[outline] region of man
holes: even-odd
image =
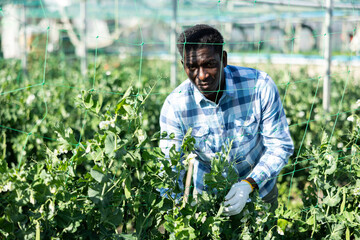
[[[221,147],[233,141],[229,161],[233,161],[239,176],[239,182],[234,184],[225,198],[225,214],[232,215],[240,213],[244,207],[252,191],[258,188],[260,197],[267,202],[276,205],[278,194],[276,183],[277,176],[287,162],[289,157],[293,152],[293,144],[290,136],[285,114],[277,88],[273,81],[266,73],[254,69],[227,65],[227,52],[223,50],[224,41],[220,33],[215,29],[207,25],[196,25],[181,33],[178,39],[178,50],[182,57],[181,61],[188,78],[168,96],[163,106],[160,117],[160,130],[175,134],[175,140],[161,140],[160,145],[166,156],[169,157],[169,150],[173,144],[179,149],[184,135],[190,127],[193,129],[192,133],[196,141],[195,147],[198,158],[194,165],[194,186],[200,194],[204,190],[203,179],[204,174],[210,171],[210,162],[217,152],[221,152]]]

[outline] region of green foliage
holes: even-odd
[[[2,62],[0,85],[1,92],[9,92],[0,96],[0,102],[3,107],[0,112],[1,128],[0,137],[0,239],[57,239],[211,239],[353,239],[360,238],[359,227],[360,182],[359,151],[360,121],[356,114],[358,107],[355,103],[359,93],[350,81],[340,108],[341,96],[347,78],[341,77],[333,83],[333,109],[341,114],[329,115],[322,112],[320,103],[321,83],[315,97],[318,80],[300,82],[306,73],[293,74],[290,86],[278,84],[290,124],[290,130],[296,146],[295,157],[290,160],[304,170],[279,177],[280,206],[275,212],[254,193],[243,211],[238,216],[228,217],[222,215],[224,197],[238,176],[226,158],[232,146],[225,146],[211,162],[211,172],[204,177],[208,191],[201,194],[191,194],[186,204],[182,207],[182,190],[177,183],[180,174],[172,169],[186,170],[188,165],[181,162],[181,155],[185,160],[193,151],[194,141],[189,130],[182,144],[182,155],[173,148],[170,152],[171,159],[166,159],[157,145],[160,138],[173,137],[171,133],[159,133],[159,113],[164,100],[171,90],[166,84],[166,68],[154,62],[144,61],[140,80],[138,59],[113,63],[100,57],[85,79],[80,76],[79,66],[62,66],[68,69],[57,72],[58,58],[48,58],[45,85],[35,85],[43,81],[43,60],[34,58],[29,64],[29,77],[23,77],[18,62]],[[296,208],[288,204],[285,199],[290,180],[298,198]],[[268,75],[281,79],[283,72],[274,71]],[[162,188],[169,189],[166,197],[161,197],[158,191]],[[23,87],[27,89],[10,92]],[[350,114],[353,121],[347,120]]]

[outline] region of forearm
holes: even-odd
[[[252,172],[246,177],[252,179],[256,184],[259,190],[270,180],[276,178],[280,172],[287,163],[290,155],[292,154],[292,150],[286,151],[282,149],[278,148],[271,151],[268,149],[260,159],[258,163],[253,169]]]

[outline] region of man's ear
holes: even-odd
[[[223,67],[225,68],[227,65],[227,52],[225,51],[223,51],[222,55],[222,59]]]

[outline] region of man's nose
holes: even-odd
[[[207,78],[207,73],[205,69],[201,67],[200,67],[198,71],[198,76],[199,80],[203,81],[204,80]]]

